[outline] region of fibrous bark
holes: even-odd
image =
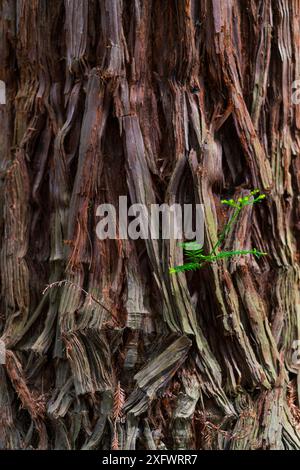
[[[300,0],[0,0],[0,79],[6,84],[6,104],[0,105],[1,225],[1,307],[0,330],[7,351],[5,364],[0,365],[0,444],[2,448],[87,449],[207,449],[300,449],[299,412],[300,389],[299,367],[293,359],[293,341],[300,339],[299,294],[299,190],[300,108],[291,101],[293,80],[300,79]],[[254,246],[270,255],[257,261],[254,257],[236,258],[209,265],[199,272],[169,276],[168,267],[182,263],[182,250],[174,240],[99,240],[96,234],[98,204],[107,202],[118,206],[118,196],[127,195],[131,203],[204,203],[205,212],[205,249],[212,248],[227,216],[219,201],[226,196],[238,197],[256,186],[268,196],[263,204],[245,211],[227,242],[231,249],[249,249]]]

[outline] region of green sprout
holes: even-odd
[[[232,199],[225,199],[220,202],[225,205],[231,206],[234,210],[232,214],[218,238],[210,253],[206,255],[203,252],[203,247],[199,244],[195,242],[188,242],[180,243],[179,246],[183,247],[184,252],[188,260],[185,264],[176,266],[169,269],[169,273],[176,273],[188,271],[194,271],[202,268],[206,263],[213,262],[223,259],[230,258],[234,256],[244,256],[250,254],[254,255],[257,259],[268,254],[267,253],[261,252],[256,249],[248,250],[220,251],[219,248],[230,232],[240,213],[243,208],[249,205],[261,202],[266,196],[265,194],[260,194],[259,189],[255,189],[247,196],[240,198],[236,201]]]

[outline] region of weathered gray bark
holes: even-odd
[[[300,111],[291,101],[293,80],[300,78],[299,0],[32,0],[0,0],[0,78],[7,84],[7,104],[0,106],[1,219],[1,338],[7,347],[6,364],[0,366],[0,441],[3,448],[97,449],[174,448],[284,449],[300,448],[299,420],[300,374],[292,359],[294,341],[300,339],[299,296],[299,147]],[[206,204],[205,248],[212,247],[225,219],[219,200],[228,194],[236,197],[254,186],[269,194],[265,203],[245,212],[227,245],[236,249],[254,246],[270,254],[257,262],[253,257],[223,261],[192,274],[168,275],[168,267],[183,261],[180,247],[168,241],[100,241],[96,235],[96,207],[104,201],[117,205],[119,195],[129,195],[131,202],[150,203],[194,201]],[[65,279],[71,282],[53,286],[42,295],[45,286]]]

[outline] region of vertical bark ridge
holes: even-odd
[[[293,82],[299,78],[299,0],[180,0],[130,0],[0,1],[0,79],[6,83],[6,104],[0,105],[1,295],[0,336],[7,349],[7,360],[0,368],[0,447],[10,449],[28,448],[73,449],[145,448],[300,449],[299,424],[296,419],[300,396],[299,366],[294,362],[294,341],[299,339],[299,187],[299,106],[292,103]],[[205,250],[213,247],[228,215],[219,202],[224,196],[239,197],[255,186],[268,194],[265,203],[245,211],[226,243],[229,249],[250,249],[255,246],[269,255],[261,260],[237,258],[209,265],[199,272],[169,276],[169,267],[183,262],[182,250],[173,240],[99,240],[96,234],[98,205],[106,202],[118,207],[119,196],[127,195],[130,203],[144,204],[150,217],[151,204],[195,202],[205,204]],[[296,390],[291,401],[289,389]]]

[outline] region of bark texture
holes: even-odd
[[[6,83],[7,103],[0,106],[1,224],[1,302],[0,333],[7,349],[6,363],[0,366],[0,446],[7,449],[33,448],[52,449],[300,449],[299,416],[300,381],[299,368],[293,361],[293,341],[300,339],[299,260],[300,108],[291,102],[293,80],[300,79],[300,0],[0,0],[0,79]],[[270,255],[258,261],[251,257],[221,261],[193,274],[168,275],[168,267],[182,263],[182,250],[174,242],[154,240],[99,240],[96,235],[96,207],[104,201],[118,206],[118,195],[128,195],[131,203],[196,202],[205,204],[205,248],[213,246],[227,216],[219,201],[225,196],[237,197],[256,186],[269,196],[261,206],[246,209],[227,245],[233,249],[249,249],[254,246]]]

